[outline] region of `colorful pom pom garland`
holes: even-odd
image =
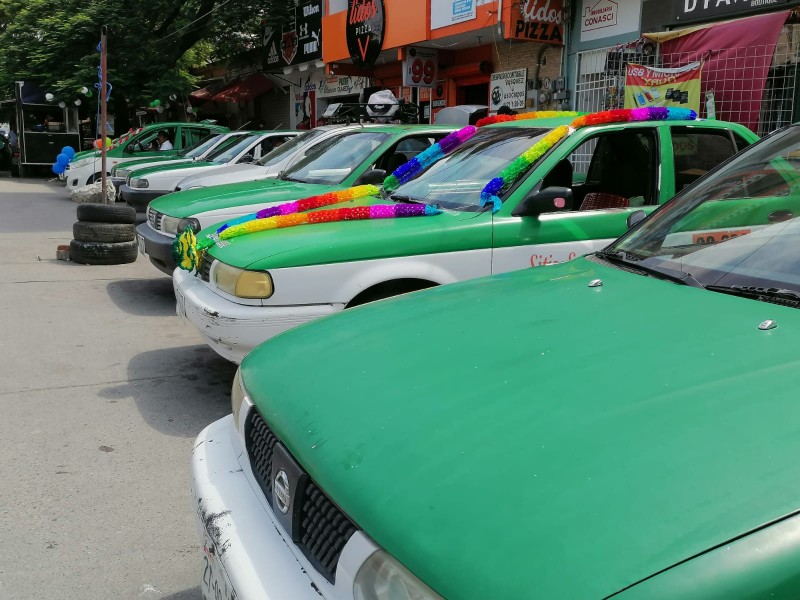
[[[552,118],[577,117],[586,113],[570,111],[534,111],[532,112],[522,113],[514,115],[496,115],[483,118],[477,121],[476,126],[481,127],[493,124],[521,120]]]
[[[577,116],[569,126],[559,126],[518,157],[486,185],[482,191],[480,201],[481,206],[491,205],[493,214],[500,209],[502,202],[499,197],[501,190],[513,184],[533,163],[544,155],[557,143],[576,129],[587,126],[615,123],[667,120],[693,120],[697,118],[697,114],[694,110],[679,108],[649,107],[645,108],[611,110]],[[512,115],[509,121],[525,115]]]
[[[399,185],[412,179],[429,166],[467,141],[477,132],[477,127],[470,125],[451,133],[398,168],[383,181],[383,189],[388,192],[394,191]]]

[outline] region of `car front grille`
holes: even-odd
[[[327,580],[334,583],[339,558],[344,546],[357,529],[353,523],[310,477],[305,477],[306,483],[297,491],[296,506],[300,506],[299,525],[295,532],[296,544],[306,557]],[[278,440],[257,410],[253,409],[248,416],[246,428],[246,446],[252,470],[268,502],[272,505],[272,460],[273,452]]]
[[[163,218],[163,214],[149,207],[147,209],[147,215],[148,221],[151,227],[156,230],[160,232]]]
[[[206,282],[210,282],[210,274],[211,268],[215,260],[213,257],[209,256],[206,251],[201,251],[199,254],[199,260],[197,268],[197,273],[202,280]]]

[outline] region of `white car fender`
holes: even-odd
[[[265,306],[271,305],[346,304],[363,291],[382,283],[403,279],[419,279],[440,285],[490,274],[491,266],[491,249],[478,249],[465,251],[347,262],[269,270],[274,283],[275,294],[263,302]]]

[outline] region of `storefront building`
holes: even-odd
[[[564,9],[562,0],[528,0],[522,3],[512,0],[326,0],[325,15],[322,20],[324,76],[314,75],[297,87],[297,97],[303,95],[305,101],[314,91],[314,115],[321,115],[329,103],[355,100],[357,93],[389,88],[397,98],[420,105],[422,120],[431,121],[442,107],[464,104],[486,105],[494,112],[504,104],[515,110],[567,106],[561,69],[564,41]]]
[[[796,7],[800,6],[800,0],[768,0],[759,2],[716,0],[577,0],[570,33],[567,71],[575,91],[575,109],[587,111],[615,108],[679,104],[697,110],[701,117],[722,119],[743,123],[761,136],[798,119],[800,44],[798,38]]]

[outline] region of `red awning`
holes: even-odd
[[[193,91],[189,96],[190,99],[196,103],[200,103],[202,102],[211,100],[215,94],[220,89],[221,85],[217,83],[215,84],[211,84],[203,88]]]
[[[250,100],[270,90],[275,86],[261,73],[256,73],[246,78],[238,80],[233,82],[213,96],[213,101],[224,102],[237,102]]]

